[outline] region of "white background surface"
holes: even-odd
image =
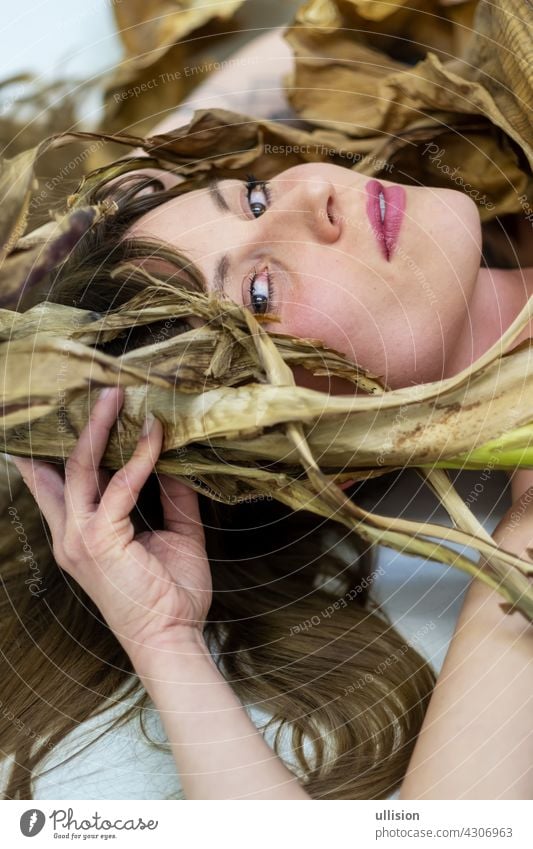
[[[19,0],[8,5],[3,5],[0,27],[2,49],[0,53],[0,79],[16,73],[29,71],[50,80],[62,76],[79,76],[85,79],[95,74],[113,67],[122,55],[122,47],[114,26],[112,8],[108,0],[84,0],[76,3],[69,0]]]
[[[106,0],[84,0],[80,3],[67,0],[40,0],[21,0],[8,5],[3,4],[0,28],[2,50],[0,52],[0,80],[5,79],[21,72],[32,72],[40,81],[47,82],[61,78],[86,80],[109,70],[121,60],[123,51],[115,29],[110,2]],[[80,115],[85,125],[82,129],[90,129],[101,118],[102,100],[98,92],[94,91],[80,100]],[[3,92],[2,102],[9,105],[11,99],[17,100],[27,92],[27,86],[23,83],[18,83]]]

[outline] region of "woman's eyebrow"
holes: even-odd
[[[213,283],[215,291],[220,292],[225,295],[225,288],[228,278],[230,262],[228,254],[223,254],[216,264],[215,269]]]
[[[231,212],[230,208],[220,189],[220,178],[214,177],[209,181],[208,186],[209,195],[218,210],[225,212]]]

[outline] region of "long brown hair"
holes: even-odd
[[[370,553],[355,534],[305,511],[293,512],[273,499],[235,505],[221,504],[199,494],[215,593],[204,632],[223,674],[243,702],[254,703],[268,712],[277,750],[288,730],[296,762],[292,765],[312,797],[323,799],[385,799],[401,784],[436,678],[426,660],[396,632],[382,608],[370,596],[376,574]],[[32,799],[32,785],[44,756],[81,722],[104,712],[122,698],[130,705],[103,733],[137,715],[144,733],[143,710],[149,702],[122,647],[80,587],[53,560],[46,523],[14,470],[6,464],[8,474],[1,483],[6,527],[1,539],[0,660],[3,688],[0,722],[1,751],[13,763],[3,796],[8,799]],[[90,202],[102,200],[111,190],[118,212],[96,223],[59,267],[45,296],[53,301],[102,312],[127,301],[144,284],[141,276],[121,273],[120,265],[130,260],[160,258],[174,267],[173,285],[203,289],[203,275],[185,257],[156,241],[124,238],[125,230],[138,216],[173,196],[156,180],[138,175],[95,187]],[[152,476],[141,494],[134,516],[136,528],[162,528],[156,476]],[[101,347],[114,355],[150,342],[156,327],[146,326]],[[21,528],[39,572],[29,592],[26,561],[21,562]],[[140,196],[139,191],[149,186],[155,191]],[[172,333],[186,329],[185,324],[173,326]],[[340,549],[351,552],[347,562]]]

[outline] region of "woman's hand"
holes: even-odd
[[[94,601],[135,665],[136,658],[144,658],[154,649],[183,641],[190,643],[200,638],[212,595],[211,575],[205,548],[205,539],[196,494],[182,482],[165,475],[159,477],[165,529],[136,535],[130,517],[140,492],[160,454],[163,438],[163,425],[154,418],[148,434],[142,435],[130,460],[114,474],[99,468],[113,426],[123,401],[123,389],[111,389],[102,393],[65,466],[64,478],[56,466],[41,461],[13,458],[51,529],[55,562],[73,577]]]
[[[249,798],[309,799],[296,778],[272,752],[216,666],[202,637],[202,629],[211,601],[211,577],[196,494],[179,481],[161,474],[160,481],[165,530],[136,534],[129,516],[162,448],[163,427],[156,419],[147,436],[142,436],[131,459],[113,475],[98,468],[123,399],[121,390],[113,390],[98,401],[65,466],[65,477],[51,464],[13,458],[50,526],[56,562],[72,576],[93,599],[128,655],[160,714],[187,797],[192,799]]]

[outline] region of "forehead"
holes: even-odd
[[[231,228],[231,215],[223,212],[216,206],[208,188],[201,188],[171,199],[140,216],[126,231],[126,236],[139,237],[143,236],[162,240],[173,245],[177,250],[193,254],[196,260],[219,248],[218,242],[228,236]],[[229,183],[235,181],[223,181]]]
[[[226,199],[231,197],[231,212],[221,209],[209,187],[197,189],[164,202],[136,219],[126,232],[125,237],[152,239],[170,246],[201,272],[207,289],[221,289],[220,269],[227,261],[227,255],[245,242],[245,235],[239,227],[239,218],[234,213],[234,195],[242,188],[242,182],[237,180],[223,180],[224,187],[234,187],[224,189]],[[238,292],[226,289],[226,294],[238,299]],[[227,281],[232,282],[234,277],[225,271]],[[164,259],[160,270],[167,271],[167,265]]]

